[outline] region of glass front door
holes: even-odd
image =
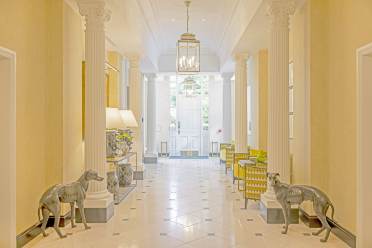
[[[202,77],[177,76],[177,81],[171,83],[171,107],[170,144],[170,150],[171,156],[192,157],[203,156],[205,152],[203,146],[203,133],[208,131],[208,85]]]

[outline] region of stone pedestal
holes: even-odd
[[[273,199],[267,198],[264,194],[261,198],[260,207],[260,215],[263,217],[267,224],[283,224],[285,223],[283,214],[282,209],[280,205],[276,199],[272,200]],[[292,208],[290,212],[290,224],[298,224],[299,222],[299,210],[298,206],[292,206]]]

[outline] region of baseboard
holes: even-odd
[[[41,223],[37,223],[30,227],[26,230],[18,235],[17,235],[16,239],[17,241],[17,248],[20,248],[24,246],[36,237],[41,234]],[[71,220],[71,213],[69,212],[64,215],[60,217],[60,220],[59,227],[65,227]],[[54,216],[50,216],[47,223],[47,227],[52,227],[54,224]]]
[[[331,225],[332,229],[332,233],[336,236],[343,241],[352,248],[356,248],[356,236],[352,233],[346,229],[344,228],[338,223],[331,219],[327,217],[327,220],[330,225]]]
[[[327,222],[331,225],[332,229],[332,233],[345,243],[352,248],[356,248],[356,236],[352,233],[333,220],[327,217]],[[321,223],[317,217],[318,216],[311,216],[307,214],[304,210],[300,209],[300,218],[302,222],[306,225],[311,228],[319,228],[321,227]]]

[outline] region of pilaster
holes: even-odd
[[[247,138],[247,65],[248,53],[241,53],[236,55],[235,56],[235,116],[235,151],[239,153],[242,152],[247,152],[247,143],[248,145]]]
[[[147,163],[157,163],[156,146],[156,122],[157,124],[156,115],[156,74],[152,73],[148,74],[146,74],[148,86],[147,95],[147,149],[146,153],[144,157],[144,162]]]
[[[232,109],[231,88],[231,79],[233,75],[233,73],[224,73],[222,74],[223,82],[223,125],[222,129],[223,137],[223,143],[231,143],[232,139],[232,115],[231,113]]]

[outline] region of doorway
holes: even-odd
[[[15,53],[6,49],[0,47],[0,113],[1,117],[0,126],[0,196],[1,202],[0,206],[0,247],[16,247],[16,188],[15,184],[16,180],[16,155],[15,151],[16,137],[16,125],[15,76]]]
[[[372,146],[372,114],[371,110],[372,102],[372,43],[357,50],[357,134],[357,247],[372,247],[372,237],[370,234],[370,230],[372,230],[372,199],[371,195],[372,182],[371,178],[372,174],[372,158],[370,150]]]
[[[193,157],[191,158],[206,156],[208,155],[208,102],[208,80],[201,76],[182,76],[178,75],[175,82],[171,83],[171,106],[170,113],[171,117],[170,132],[170,152],[172,157]]]

